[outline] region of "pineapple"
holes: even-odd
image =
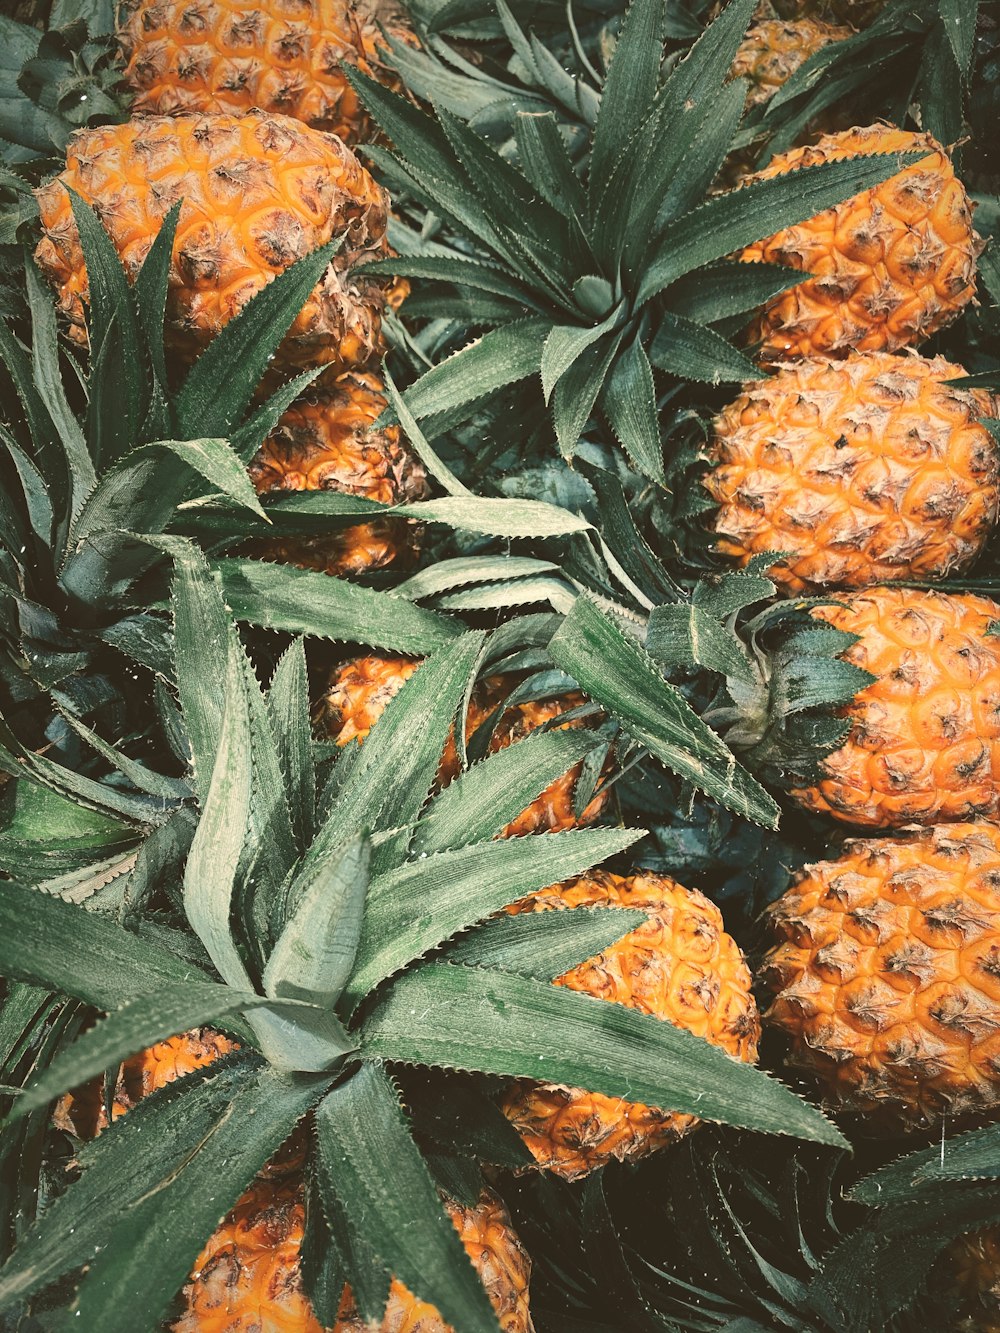
[[[955,1284],[962,1300],[962,1318],[958,1326],[962,1333],[1000,1333],[1000,1227],[992,1227],[958,1237],[949,1247],[947,1254],[951,1264]]]
[[[851,35],[851,29],[826,23],[817,19],[805,17],[793,22],[779,19],[762,19],[752,25],[738,51],[731,70],[733,76],[746,78],[750,85],[747,100],[748,108],[764,103],[814,54],[832,42],[842,40]]]
[[[251,109],[287,115],[353,144],[370,136],[370,123],[343,72],[342,61],[394,85],[398,82],[384,63],[386,48],[383,29],[402,40],[416,41],[404,16],[395,4],[374,0],[272,0],[249,8],[232,0],[125,0],[120,11],[119,41],[127,62],[124,78],[135,93],[134,112],[142,114],[211,113],[240,114]]]
[[[763,974],[775,997],[764,1018],[791,1036],[790,1064],[817,1077],[832,1108],[865,1114],[865,1124],[875,1129],[926,1129],[947,1117],[994,1112],[1000,1105],[1000,828],[986,821],[924,828],[899,837],[850,841],[838,858],[807,866],[783,897],[769,909],[771,925],[780,941],[767,955]]]
[[[197,115],[140,118],[81,131],[70,140],[65,171],[37,192],[44,232],[35,259],[58,291],[60,309],[71,323],[71,336],[83,344],[87,276],[67,186],[82,196],[100,215],[129,274],[134,278],[171,206],[184,199],[175,240],[166,318],[167,345],[184,360],[192,360],[256,293],[297,259],[338,236],[346,240],[291,327],[274,360],[280,370],[325,367],[331,377],[365,364],[381,352],[381,314],[386,300],[381,282],[352,273],[352,265],[386,254],[387,196],[351,152],[337,138],[309,129],[292,118],[253,111],[243,116]]]
[[[172,1326],[173,1333],[323,1333],[303,1290],[299,1268],[305,1217],[302,1186],[294,1177],[257,1179],[208,1242],[183,1293],[183,1313]],[[468,1208],[446,1199],[446,1208],[476,1269],[481,1276],[504,1333],[532,1333],[528,1301],[530,1261],[513,1230],[506,1209],[495,1195],[485,1193],[474,1207]],[[400,1281],[393,1281],[384,1318],[376,1327],[386,1333],[448,1333],[438,1310],[415,1297]],[[371,1333],[373,1326],[360,1320],[346,1290],[334,1333]]]
[[[772,378],[750,384],[715,420],[705,485],[718,506],[713,524],[719,551],[745,564],[757,554],[778,551],[790,553],[769,572],[787,592],[797,594],[832,586],[851,587],[902,579],[937,579],[964,570],[977,557],[997,519],[1000,500],[1000,449],[978,418],[997,409],[985,391],[964,392],[945,383],[966,373],[941,358],[852,353],[842,362],[819,357],[783,366]]]
[[[385,706],[420,664],[404,658],[366,657],[349,661],[335,670],[314,716],[321,732],[343,746],[353,739],[364,740]],[[574,812],[574,789],[582,767],[578,764],[553,783],[504,830],[505,837],[545,831],[560,831],[594,821],[603,807],[607,794],[599,791],[580,815]],[[505,710],[495,725],[489,745],[492,754],[585,703],[584,695],[572,692],[554,699],[519,703]],[[492,714],[515,684],[511,676],[496,676],[480,682],[474,690],[468,709],[466,737],[468,741]],[[442,759],[438,782],[443,786],[458,776],[461,764],[454,743],[450,740]],[[575,719],[565,726],[581,725]]]
[[[334,490],[392,504],[422,499],[429,493],[425,470],[401,439],[399,428],[371,429],[386,405],[382,382],[373,372],[354,371],[340,377],[328,388],[307,394],[287,410],[250,465],[250,475],[258,494],[308,490]],[[334,574],[355,574],[387,565],[413,545],[415,525],[399,519],[386,518],[341,529],[327,535],[266,543],[263,555]]]
[[[866,154],[922,150],[926,155],[908,164],[882,184],[742,250],[742,261],[776,263],[811,273],[812,277],[772,299],[752,324],[748,336],[760,345],[760,359],[766,363],[819,355],[845,355],[850,351],[892,351],[918,343],[952,321],[975,296],[976,260],[984,245],[972,226],[970,202],[945,150],[928,134],[909,133],[883,124],[824,135],[814,146],[793,149],[778,156],[747,181],[769,178],[795,169]]]
[[[664,876],[641,872],[627,877],[601,871],[593,872],[542,891],[507,909],[513,913],[548,911],[580,906],[638,908],[648,912],[650,920],[601,953],[559,977],[556,984],[639,1010],[692,1031],[742,1061],[755,1062],[760,1028],[749,972],[736,942],[724,931],[721,913],[708,899]],[[633,1160],[647,1155],[691,1130],[698,1122],[694,1117],[571,1088],[551,1086],[520,1080],[503,1097],[502,1110],[522,1136],[539,1166],[572,1180],[612,1160]]]
[[[950,822],[1000,814],[1000,638],[990,632],[1000,617],[1000,605],[978,596],[878,586],[812,610],[813,616],[859,638],[842,656],[875,677],[844,710],[851,728],[846,740],[820,762],[817,781],[792,793],[803,806],[847,823],[873,828],[891,828],[913,823]]]
[[[198,1069],[203,1068],[236,1049],[236,1044],[222,1034],[208,1028],[200,1028],[164,1040],[128,1058],[119,1068],[112,1099],[112,1119],[116,1120],[149,1094]],[[109,1124],[105,1104],[103,1080],[97,1079],[60,1099],[53,1116],[56,1127],[81,1139],[95,1138]]]

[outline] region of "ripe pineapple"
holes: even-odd
[[[116,1120],[145,1097],[172,1082],[212,1063],[237,1048],[235,1043],[220,1033],[208,1028],[200,1028],[162,1041],[128,1058],[119,1068],[112,1100],[112,1119]],[[99,1078],[62,1097],[55,1108],[53,1119],[58,1128],[79,1138],[91,1139],[108,1126],[103,1081]]]
[[[699,892],[686,889],[668,877],[643,872],[627,877],[594,870],[588,874],[540,892],[507,909],[514,914],[584,906],[638,908],[648,912],[650,920],[604,951],[558,978],[556,984],[641,1011],[690,1030],[742,1061],[755,1062],[760,1028],[749,972],[737,944],[724,930],[720,910]],[[502,1109],[524,1139],[539,1166],[570,1180],[613,1160],[633,1160],[649,1154],[686,1133],[699,1122],[691,1115],[661,1110],[577,1089],[521,1081],[515,1082],[502,1099]]]
[[[391,504],[423,499],[429,492],[424,466],[402,441],[399,428],[371,429],[387,403],[379,376],[357,370],[340,377],[330,388],[307,394],[287,410],[249,467],[250,475],[258,494],[308,490],[334,490]],[[415,525],[405,520],[385,518],[344,528],[327,535],[266,543],[264,555],[333,574],[354,574],[387,565],[413,544]]]
[[[399,6],[383,0],[267,0],[250,8],[233,0],[128,0],[121,6],[119,40],[126,59],[125,79],[135,94],[134,111],[155,115],[197,112],[240,114],[251,109],[288,115],[353,144],[370,136],[370,122],[343,73],[342,62],[357,66],[365,73],[396,85],[398,81],[384,63],[386,47],[382,29],[403,40],[416,40]]]
[[[417,660],[371,656],[351,660],[336,669],[316,711],[315,720],[321,731],[342,746],[355,738],[363,741],[385,706],[417,668]],[[577,765],[545,790],[503,831],[506,837],[542,831],[560,831],[595,820],[603,806],[607,795],[599,791],[580,815],[574,813],[573,796],[581,765]],[[496,724],[488,747],[491,754],[521,739],[540,726],[585,703],[584,695],[572,692],[554,699],[519,703],[506,710]],[[490,677],[476,685],[468,710],[466,740],[470,739],[501,702],[514,683],[510,676]],[[439,780],[442,787],[459,775],[460,768],[456,746],[450,741],[442,759]],[[567,726],[583,725],[574,719]]]
[[[302,1288],[299,1259],[304,1229],[304,1209],[301,1185],[287,1177],[260,1179],[247,1191],[207,1244],[183,1293],[184,1313],[173,1325],[173,1333],[323,1333]],[[530,1261],[511,1226],[509,1216],[497,1197],[486,1193],[473,1209],[446,1200],[448,1211],[473,1264],[481,1276],[504,1333],[532,1333],[528,1296]],[[402,1283],[393,1280],[384,1319],[374,1329],[387,1333],[447,1333],[448,1328],[435,1308],[415,1297]],[[347,1290],[334,1333],[373,1333],[373,1328],[357,1316]]]
[[[746,104],[751,107],[764,103],[814,54],[832,42],[851,36],[851,29],[828,24],[818,19],[806,17],[791,21],[776,19],[762,19],[751,25],[732,65],[732,76],[746,78],[750,83]]]
[[[963,1333],[1000,1333],[1000,1227],[991,1227],[957,1238],[948,1249],[947,1256],[951,1264],[955,1284],[962,1299],[961,1318],[957,1328]]]
[[[877,677],[859,692],[843,712],[852,724],[847,740],[819,763],[820,775],[815,784],[792,792],[801,805],[851,824],[874,828],[891,828],[913,823],[947,822],[1000,814],[1000,638],[989,631],[1000,618],[1000,606],[982,597],[879,586],[812,609],[813,616],[859,638],[842,656]]]
[[[771,300],[748,330],[764,362],[858,351],[896,350],[921,341],[953,320],[975,294],[976,260],[984,245],[972,226],[970,201],[945,151],[930,135],[910,133],[881,124],[825,135],[813,146],[793,149],[777,156],[750,180],[769,178],[795,169],[864,154],[924,150],[927,155],[912,162],[882,184],[742,250],[742,261],[780,263],[815,275]]]
[[[920,829],[902,837],[850,841],[839,858],[806,867],[782,898],[768,910],[780,943],[767,954],[763,976],[776,997],[764,1018],[791,1036],[789,1063],[818,1077],[828,1101],[836,1109],[862,1113],[873,1128],[924,1129],[947,1117],[982,1113],[1000,1108],[1000,827],[984,821]]]
[[[277,369],[327,367],[331,377],[368,362],[381,351],[381,314],[386,300],[381,282],[352,273],[352,266],[386,253],[387,195],[338,139],[309,129],[289,117],[250,112],[243,116],[193,115],[142,118],[81,131],[70,140],[66,170],[37,193],[44,232],[35,259],[59,292],[59,304],[77,341],[85,343],[84,306],[88,295],[86,270],[66,187],[72,188],[98,211],[130,275],[137,273],[168,211],[179,198],[184,200],[174,245],[166,319],[166,341],[182,359],[193,359],[247,301],[294,261],[341,234],[346,241],[294,322],[276,356]]]
[[[713,521],[719,551],[745,564],[756,554],[781,550],[790,556],[770,568],[771,575],[786,591],[797,594],[832,586],[853,587],[900,579],[933,579],[964,570],[980,552],[997,518],[1000,501],[1000,448],[977,418],[997,410],[989,394],[949,388],[945,382],[965,372],[941,358],[868,353],[837,361],[819,357],[783,366],[772,378],[751,384],[716,418],[709,456],[712,468],[703,482],[719,507]]]

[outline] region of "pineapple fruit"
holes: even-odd
[[[1000,617],[1000,606],[984,597],[894,587],[876,587],[812,609],[812,616],[859,638],[842,657],[874,675],[875,681],[861,689],[844,711],[852,729],[844,742],[820,762],[817,781],[792,793],[801,805],[844,822],[870,828],[895,828],[911,823],[951,822],[1000,815],[1000,638],[990,631]]]
[[[334,671],[314,717],[320,732],[343,746],[353,739],[364,740],[386,705],[420,664],[414,659],[369,656],[348,661]],[[603,807],[607,795],[599,790],[580,815],[574,811],[574,789],[581,770],[580,763],[544,790],[504,831],[504,837],[544,831],[560,831],[594,821]],[[584,695],[574,692],[553,699],[518,703],[503,711],[492,733],[488,753],[493,753],[524,738],[533,730],[584,704]],[[466,736],[467,742],[495,711],[515,682],[510,676],[490,677],[476,685],[468,710]],[[456,746],[450,740],[442,759],[439,782],[442,787],[459,775],[460,765]],[[581,725],[583,721],[573,720],[565,726]]]
[[[174,1081],[210,1064],[236,1049],[236,1044],[224,1035],[209,1028],[200,1028],[164,1040],[128,1058],[119,1067],[112,1098],[112,1120],[116,1120],[145,1097]],[[97,1079],[62,1097],[57,1104],[53,1118],[56,1127],[80,1139],[91,1139],[108,1126],[103,1079]]]
[[[126,59],[125,79],[135,95],[133,109],[137,114],[216,113],[238,115],[252,109],[287,115],[353,144],[371,136],[371,124],[343,72],[342,63],[358,66],[364,73],[397,84],[384,62],[386,46],[382,28],[401,40],[414,41],[412,31],[397,5],[381,0],[267,0],[250,8],[231,0],[125,0],[120,11],[119,41]]]
[[[970,202],[945,150],[930,135],[912,133],[881,124],[824,135],[814,146],[797,148],[779,155],[748,180],[767,179],[796,169],[865,154],[884,154],[921,150],[925,155],[905,165],[884,183],[742,250],[742,261],[775,263],[808,272],[812,277],[771,299],[747,331],[765,363],[822,355],[845,355],[849,352],[892,351],[921,342],[952,321],[975,296],[976,261],[983,243],[973,228]]]
[[[1000,1227],[991,1227],[958,1237],[949,1247],[946,1253],[953,1277],[953,1281],[961,1300],[961,1316],[957,1329],[962,1333],[1000,1333]]]
[[[749,85],[747,105],[751,107],[763,104],[814,54],[831,43],[851,36],[851,28],[829,24],[815,18],[801,18],[794,22],[777,19],[761,19],[751,25],[735,57],[731,71],[733,76],[747,78]]]
[[[294,1176],[261,1178],[246,1192],[206,1245],[183,1292],[183,1312],[172,1326],[173,1333],[323,1333],[301,1286],[300,1255],[305,1219],[302,1187]],[[530,1261],[513,1230],[506,1209],[495,1195],[485,1193],[471,1209],[447,1199],[446,1207],[469,1256],[480,1275],[504,1333],[533,1333],[528,1301]],[[373,1325],[359,1319],[347,1290],[333,1333],[449,1333],[437,1309],[417,1298],[400,1282],[394,1279],[382,1323]]]
[[[819,357],[782,366],[772,378],[751,384],[715,419],[705,486],[718,506],[713,524],[718,550],[744,564],[760,553],[786,551],[787,557],[771,567],[770,576],[791,594],[905,579],[935,579],[963,571],[978,555],[997,520],[1000,497],[1000,448],[978,418],[997,409],[989,393],[964,392],[945,383],[966,372],[941,358],[851,353],[843,362]]]
[[[832,1109],[863,1114],[862,1126],[876,1131],[925,1129],[947,1118],[995,1112],[1000,1105],[1000,828],[986,821],[924,828],[899,837],[850,841],[838,858],[807,866],[786,893],[769,909],[770,923],[780,942],[766,955],[764,977],[774,996],[765,1021],[784,1030],[790,1038],[790,1064],[817,1077]]]
[[[284,414],[249,467],[250,475],[258,494],[311,490],[335,490],[392,505],[422,499],[429,493],[425,469],[419,459],[405,446],[397,426],[372,429],[387,402],[380,377],[370,372],[354,371],[341,376],[328,388],[312,392],[297,400]],[[382,518],[318,536],[265,543],[263,555],[332,574],[356,574],[389,564],[414,546],[415,524],[402,519]]]
[[[710,900],[664,876],[641,872],[627,877],[597,870],[571,881],[553,886],[507,909],[514,914],[580,907],[622,907],[647,911],[650,920],[599,954],[556,979],[558,985],[642,1011],[687,1029],[743,1061],[755,1062],[760,1028],[749,972],[737,944],[724,930],[720,911]],[[501,1108],[522,1137],[540,1167],[572,1180],[610,1161],[636,1160],[681,1137],[699,1122],[691,1115],[661,1110],[578,1089],[521,1081],[515,1082],[503,1097]]]
[[[386,299],[382,282],[352,273],[352,266],[386,254],[387,195],[345,145],[288,117],[252,111],[242,116],[196,115],[142,118],[80,131],[70,140],[66,170],[37,192],[43,232],[35,259],[57,290],[61,309],[77,342],[85,343],[84,307],[88,298],[87,275],[67,186],[97,210],[130,276],[136,274],[172,205],[184,199],[174,244],[166,318],[166,337],[171,350],[183,360],[192,360],[236,313],[276,275],[307,253],[342,235],[345,242],[292,325],[274,360],[278,370],[324,367],[331,377],[368,362],[381,351],[381,315]]]

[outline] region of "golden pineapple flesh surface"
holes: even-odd
[[[349,660],[335,670],[313,716],[319,731],[342,745],[354,739],[364,740],[386,705],[420,664],[414,659],[374,656]],[[578,763],[564,776],[554,781],[504,829],[504,836],[518,836],[526,833],[563,831],[596,820],[608,796],[599,789],[581,813],[575,812],[574,791],[583,765]],[[584,695],[574,691],[551,699],[518,703],[504,710],[495,723],[487,751],[493,753],[523,739],[540,726],[555,723],[561,715],[586,703]],[[511,676],[496,676],[480,681],[474,689],[467,715],[466,742],[495,711],[516,683]],[[461,773],[461,765],[454,739],[450,738],[443,754],[437,782],[444,787]],[[566,727],[586,725],[582,718],[561,724]]]
[[[127,62],[124,77],[135,95],[133,111],[140,114],[214,113],[239,114],[254,109],[291,116],[314,128],[334,134],[350,143],[370,137],[371,123],[344,74],[343,62],[394,85],[398,82],[384,62],[386,43],[380,28],[403,40],[413,41],[412,32],[398,7],[381,0],[265,0],[250,7],[236,0],[126,0],[120,9],[118,38]]]
[[[987,392],[965,392],[944,383],[966,372],[942,359],[869,352],[844,359],[814,358],[782,366],[772,378],[745,385],[740,396],[715,419],[705,486],[719,507],[712,521],[719,551],[743,564],[762,552],[788,552],[787,558],[771,567],[770,574],[788,593],[799,594],[834,586],[855,587],[897,580],[929,580],[964,571],[979,553],[997,520],[1000,499],[1000,446],[978,420],[996,407]]]
[[[812,56],[832,42],[842,40],[852,35],[850,28],[828,24],[813,18],[802,18],[795,21],[776,19],[763,19],[752,24],[738,50],[731,69],[732,76],[745,78],[749,81],[748,106],[760,105],[765,102]]]
[[[235,1043],[222,1034],[209,1028],[199,1028],[164,1040],[128,1058],[119,1067],[112,1099],[112,1119],[117,1120],[145,1097],[176,1080],[210,1064],[238,1048]],[[61,1098],[55,1109],[53,1120],[57,1127],[80,1138],[91,1139],[108,1126],[104,1094],[104,1079],[98,1078]]]
[[[983,821],[923,828],[903,837],[850,841],[839,858],[807,866],[789,890],[768,911],[778,943],[766,957],[763,977],[775,996],[765,1019],[790,1037],[789,1064],[818,1078],[831,1109],[862,1115],[859,1123],[875,1132],[927,1129],[949,1118],[995,1112],[1000,1105],[1000,827]]]
[[[897,154],[917,150],[921,153],[883,183],[742,250],[744,262],[772,262],[810,273],[812,277],[773,298],[750,326],[749,338],[760,345],[760,359],[769,363],[811,356],[845,355],[850,351],[892,351],[918,343],[955,319],[975,295],[976,261],[983,244],[973,228],[970,202],[945,150],[930,135],[912,133],[879,124],[825,135],[814,145],[781,153],[748,180],[767,179],[797,169],[867,154]]]
[[[845,742],[820,761],[818,781],[792,793],[804,807],[864,828],[895,828],[911,823],[951,822],[1000,815],[1000,638],[989,631],[1000,618],[1000,606],[984,597],[893,587],[879,587],[839,597],[837,604],[814,607],[811,615],[859,638],[841,657],[875,676],[843,711],[852,728]]]
[[[245,116],[186,115],[144,118],[78,131],[69,142],[66,170],[37,192],[43,233],[35,259],[57,290],[60,308],[78,341],[85,342],[86,269],[67,186],[97,211],[128,273],[134,279],[172,205],[183,199],[173,250],[165,326],[167,345],[182,359],[192,360],[262,287],[300,258],[340,236],[345,242],[306,301],[279,348],[273,365],[281,372],[322,366],[331,377],[365,364],[382,351],[381,317],[385,302],[383,282],[353,273],[353,265],[385,256],[388,196],[339,139],[310,129],[288,117],[249,111]]]
[[[340,377],[330,386],[300,398],[284,414],[250,465],[250,476],[259,495],[314,490],[333,490],[390,505],[424,499],[429,492],[424,466],[403,441],[398,427],[371,428],[387,403],[380,378],[371,372],[355,371]],[[414,547],[416,525],[411,521],[388,517],[357,524],[318,536],[269,541],[261,547],[264,556],[337,575],[358,573],[388,565]]]
[[[602,871],[593,872],[542,891],[507,909],[514,914],[580,907],[617,907],[643,910],[650,919],[604,951],[559,977],[555,984],[640,1011],[688,1030],[746,1063],[756,1061],[760,1026],[748,969],[736,942],[724,930],[720,910],[699,892],[686,889],[668,877],[644,872],[625,877]],[[638,1160],[680,1137],[699,1123],[693,1115],[658,1109],[583,1090],[517,1080],[502,1098],[502,1110],[523,1138],[538,1166],[568,1179],[575,1179],[611,1161]]]
[[[183,1292],[183,1313],[172,1326],[173,1333],[324,1333],[302,1288],[301,1253],[305,1222],[302,1185],[294,1176],[257,1179],[207,1243]],[[513,1230],[505,1208],[496,1196],[486,1193],[472,1209],[446,1200],[447,1210],[484,1285],[504,1333],[532,1333],[529,1300],[530,1261]],[[434,1306],[415,1297],[401,1282],[393,1280],[383,1321],[372,1325],[359,1320],[347,1290],[333,1333],[449,1333],[449,1329]]]

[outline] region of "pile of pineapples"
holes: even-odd
[[[109,1333],[490,1333],[1000,1331],[1000,150],[1000,3],[990,0],[571,0],[567,6],[491,0],[261,0],[28,0],[0,19],[0,980],[0,1327]]]

